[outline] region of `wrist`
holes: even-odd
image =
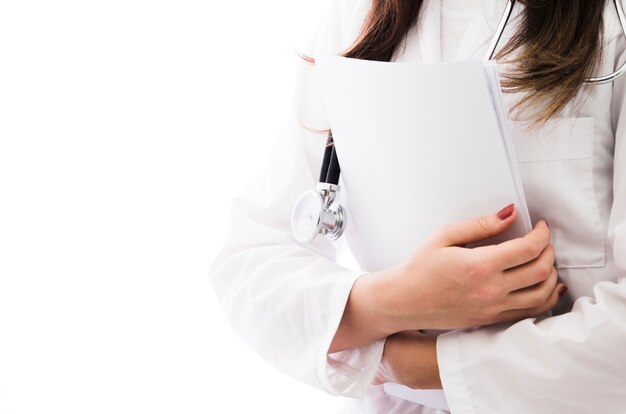
[[[425,294],[426,289],[418,287],[418,275],[413,274],[404,266],[400,265],[372,274],[373,278],[367,287],[371,292],[367,294],[372,298],[371,305],[378,313],[381,320],[387,328],[388,335],[409,331],[417,331],[423,329],[430,329],[428,306],[427,307],[428,298]]]
[[[368,315],[368,319],[376,326],[380,327],[380,332],[383,338],[401,332],[415,329],[407,319],[402,309],[402,303],[404,299],[401,294],[402,285],[400,276],[402,271],[400,267],[394,267],[385,270],[369,274],[359,279],[352,291],[356,290],[355,295],[360,298],[358,300],[362,307],[362,311]]]
[[[353,285],[347,300],[340,323],[337,329],[327,352],[333,353],[373,343],[396,333],[411,330],[416,330],[414,318],[410,317],[406,310],[417,298],[411,297],[404,292],[404,276],[402,267],[395,267],[378,272],[371,273],[360,276]]]
[[[436,337],[424,335],[414,332],[403,332],[389,337],[386,342],[381,365],[384,376],[389,380],[416,389],[441,389],[442,385],[440,380],[436,349]]]
[[[387,337],[402,330],[395,320],[388,311],[386,301],[389,295],[387,291],[394,284],[389,280],[392,276],[394,271],[383,271],[363,275],[357,278],[353,285],[348,297],[341,320],[327,352],[333,353],[369,344]]]

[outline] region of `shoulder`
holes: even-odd
[[[350,47],[357,38],[369,11],[371,0],[331,0],[330,6],[305,45],[298,46],[297,52],[302,55],[313,58],[330,54],[338,54]],[[303,143],[311,159],[312,165],[316,165],[317,161],[313,162],[323,152],[319,145],[325,143],[325,135],[318,134],[328,129],[329,125],[324,102],[319,85],[315,65],[304,59],[298,59],[298,69],[294,91],[292,112],[297,124],[299,133],[303,134]]]

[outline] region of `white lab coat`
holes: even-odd
[[[592,87],[585,99],[571,106],[540,130],[532,133],[510,119],[532,222],[545,218],[551,226],[559,276],[569,287],[569,292],[554,311],[559,316],[448,333],[438,337],[437,348],[442,381],[450,409],[454,414],[537,413],[626,413],[626,76],[612,84]],[[327,356],[326,352],[338,325],[352,285],[364,272],[347,269],[336,262],[337,244],[319,236],[311,245],[299,245],[291,235],[290,220],[293,204],[303,191],[316,187],[326,135],[313,132],[328,128],[313,66],[301,62],[290,120],[278,137],[266,170],[232,202],[229,233],[211,268],[211,278],[233,328],[243,340],[269,362],[291,376],[333,394],[355,397],[353,410],[361,412],[402,413],[436,412],[386,394],[381,387],[370,385],[382,354],[384,341]],[[341,52],[355,40],[368,10],[369,0],[337,0],[304,53],[314,55]],[[427,0],[419,29],[411,30],[393,60],[400,62],[440,61],[440,0]],[[471,25],[461,43],[455,60],[482,59],[506,1],[489,0]],[[602,75],[613,71],[624,59],[626,40],[622,35],[611,0],[606,3]],[[519,2],[501,44],[505,43],[519,23],[522,6]],[[506,95],[505,104],[511,107],[519,96]]]

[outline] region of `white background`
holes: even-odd
[[[231,332],[217,304],[208,276],[210,262],[223,241],[229,199],[259,171],[287,114],[297,58],[293,51],[306,40],[332,0],[216,1],[171,0],[39,1],[0,1],[0,413],[137,413],[282,412],[315,413],[332,411],[341,401],[280,374],[242,345]]]

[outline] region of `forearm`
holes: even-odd
[[[393,381],[413,388],[426,389],[442,389],[439,373],[436,350],[436,338],[424,335],[414,331],[408,331],[410,323],[398,322],[399,318],[393,316],[397,306],[392,288],[398,269],[389,269],[382,272],[368,274],[357,279],[352,288],[339,326],[328,353],[336,352],[369,344],[387,337],[382,362],[390,376],[386,378],[379,378],[382,382]]]
[[[386,340],[381,366],[377,379],[377,383],[393,382],[405,385],[411,388],[420,389],[442,389],[442,384],[440,379],[436,345],[436,337],[426,335],[413,331],[397,333]]]
[[[342,318],[328,352],[332,353],[354,348],[372,343],[393,334],[410,328],[393,317],[392,313],[394,294],[390,291],[393,286],[396,269],[391,268],[384,271],[368,274],[361,277],[355,282],[350,293]]]

